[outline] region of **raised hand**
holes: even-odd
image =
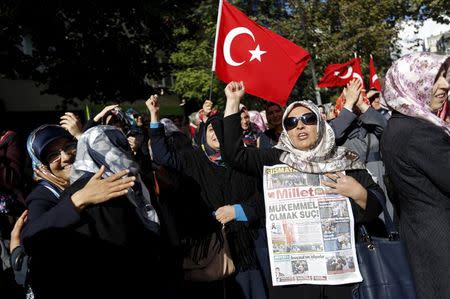
[[[230,81],[225,88],[225,94],[227,98],[227,102],[229,100],[239,100],[239,102],[244,95],[245,93],[245,87],[243,81],[238,82],[234,81]]]
[[[355,104],[356,104],[360,97],[362,88],[362,84],[360,80],[356,79],[353,79],[348,83],[346,88],[344,90],[344,95],[346,99],[344,106],[346,108],[352,111]]]
[[[334,182],[329,182],[323,181],[322,185],[332,188],[325,193],[332,194],[340,194],[347,197],[352,198],[361,208],[365,209],[367,201],[367,190],[357,181],[352,177],[342,174],[344,173],[337,172],[333,173],[328,173],[324,175]]]
[[[159,120],[159,112],[160,108],[158,95],[154,94],[156,95],[151,95],[150,97],[145,103],[150,113],[151,121],[152,122],[158,122]]]
[[[211,100],[207,99],[206,99],[203,104],[202,108],[206,116],[209,116],[212,111],[212,109],[214,105],[214,104]]]
[[[103,110],[94,117],[94,121],[97,122],[105,115],[110,111],[118,107],[118,104],[114,104],[112,105],[106,106]]]
[[[361,113],[365,113],[370,106],[365,100],[364,98],[366,97],[367,99],[367,96],[364,89],[363,89],[360,95],[356,104],[357,107]]]
[[[82,125],[80,119],[74,114],[70,112],[66,112],[63,116],[60,117],[61,121],[60,122],[61,127],[62,127],[68,131],[71,135],[78,139],[81,136],[82,132]]]
[[[241,98],[244,96],[245,92],[245,87],[243,81],[238,82],[235,81],[229,82],[225,88],[225,94],[227,99],[226,106],[224,114],[224,117],[239,112],[239,106]]]
[[[135,177],[133,176],[129,177],[125,177],[129,172],[129,170],[124,170],[102,180],[102,176],[105,171],[105,167],[101,166],[99,170],[88,182],[84,187],[72,195],[72,200],[76,208],[80,211],[89,205],[102,203],[114,198],[127,194],[129,188],[134,185]]]

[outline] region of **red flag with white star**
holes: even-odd
[[[284,106],[298,78],[310,59],[309,53],[301,47],[254,22],[225,0],[220,3],[213,65],[213,69],[219,79],[227,83],[231,81],[243,81],[247,93]]]
[[[381,85],[378,77],[376,71],[373,60],[373,56],[371,54],[370,57],[370,89],[377,89],[380,93],[381,91]]]

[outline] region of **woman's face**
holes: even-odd
[[[63,138],[54,141],[45,147],[44,156],[47,157],[43,162],[47,163],[52,174],[59,178],[69,182],[70,178],[70,174],[72,165],[75,159],[76,151],[76,144],[74,141]]]
[[[444,71],[442,71],[438,78],[433,86],[432,93],[432,99],[430,105],[431,111],[433,112],[437,112],[443,105],[448,99],[448,95],[450,87],[450,82],[446,79],[444,75]]]
[[[267,121],[271,126],[277,126],[281,124],[282,120],[283,113],[280,107],[275,105],[271,105],[273,106],[268,107],[266,111],[266,115]]]
[[[327,120],[326,111],[325,113],[325,108],[323,107],[319,107],[319,108],[320,115],[325,122]]]
[[[212,124],[209,124],[206,131],[206,139],[208,146],[215,150],[219,150],[220,148],[220,144],[217,138],[214,130],[212,126]]]
[[[300,150],[309,150],[315,145],[318,138],[317,131],[317,121],[313,124],[307,125],[302,122],[304,121],[298,120],[297,126],[287,131],[289,137],[293,146]],[[298,106],[291,110],[287,117],[297,117],[302,115],[306,113],[314,113],[309,109],[302,106]]]
[[[250,118],[248,112],[244,111],[242,112],[241,113],[241,128],[245,131],[249,129],[250,125]]]

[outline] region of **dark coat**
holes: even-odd
[[[426,121],[396,113],[393,114],[381,139],[381,149],[385,164],[387,173],[395,189],[399,206],[400,233],[406,243],[411,262],[419,299],[428,298],[450,298],[449,270],[450,266],[450,157],[450,137],[440,128]]]
[[[81,178],[64,191],[59,199],[43,186],[38,186],[27,198],[29,214],[27,223],[22,233],[23,243],[26,251],[31,257],[31,284],[37,298],[105,298],[109,297],[140,298],[153,294],[158,299],[157,288],[158,284],[156,279],[158,250],[155,236],[144,228],[137,215],[134,207],[126,197],[122,196],[97,205],[89,206],[80,213],[75,209],[70,196],[85,186],[92,175],[88,175]]]
[[[190,210],[193,214],[189,216],[190,221],[186,222],[185,234],[200,234],[192,237],[202,238],[202,234],[209,234],[215,231],[220,231],[221,226],[212,213],[220,207],[226,205],[241,204],[249,223],[234,221],[225,226],[226,233],[233,259],[237,264],[238,270],[246,270],[257,267],[251,257],[253,249],[253,238],[246,233],[244,235],[238,232],[243,230],[256,231],[260,226],[260,216],[263,211],[261,193],[256,193],[257,187],[256,180],[251,176],[239,172],[227,167],[219,166],[210,161],[203,150],[199,148],[188,148],[178,151],[170,150],[164,132],[164,127],[150,129],[151,146],[155,162],[168,168],[182,173],[191,185],[189,195],[197,194],[198,198],[182,198],[196,210]],[[194,230],[197,225],[197,231]]]
[[[248,172],[261,179],[263,172],[263,167],[281,164],[280,160],[281,150],[275,148],[265,149],[260,149],[244,148],[240,139],[239,131],[240,121],[240,114],[234,114],[224,118],[224,146],[223,155],[226,161],[231,164],[237,169]],[[272,287],[270,273],[266,273],[266,277],[269,290],[270,298],[309,298],[313,299],[318,298],[351,298],[351,291],[355,284],[350,284],[338,286],[302,285],[298,286],[276,287]],[[366,170],[348,170],[345,175],[353,177],[364,187],[368,190],[368,197],[365,211],[351,200],[352,208],[356,224],[365,223],[369,223],[377,220],[377,217],[381,211],[381,207],[378,203],[377,196],[383,196],[383,192],[379,186],[374,182]]]

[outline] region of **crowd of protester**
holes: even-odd
[[[31,132],[24,145],[15,132],[2,128],[0,146],[0,298],[7,298],[184,298],[194,297],[263,299],[268,298],[352,298],[353,284],[272,286],[262,184],[263,166],[284,164],[307,176],[312,185],[325,185],[333,192],[350,198],[356,228],[362,223],[375,235],[386,236],[379,201],[386,201],[405,241],[415,281],[418,298],[450,298],[450,286],[447,282],[450,265],[450,181],[446,176],[450,171],[450,127],[448,96],[450,85],[450,58],[428,53],[414,53],[398,59],[387,72],[383,91],[365,90],[359,80],[350,81],[334,104],[319,106],[309,101],[292,100],[286,108],[268,101],[262,112],[249,109],[240,103],[245,94],[245,83],[233,80],[225,87],[226,106],[223,112],[216,108],[212,100],[206,100],[200,110],[191,114],[187,121],[160,117],[158,95],[151,95],[146,102],[149,117],[132,109],[125,111],[117,105],[109,105],[83,125],[78,116],[70,112],[63,113],[59,124],[43,124]],[[236,270],[232,275],[210,281],[196,281],[197,271],[186,266],[186,256],[197,262],[208,257],[212,242],[218,250],[227,246]],[[32,188],[25,187],[27,153],[32,165]],[[283,275],[277,267],[277,279]]]

